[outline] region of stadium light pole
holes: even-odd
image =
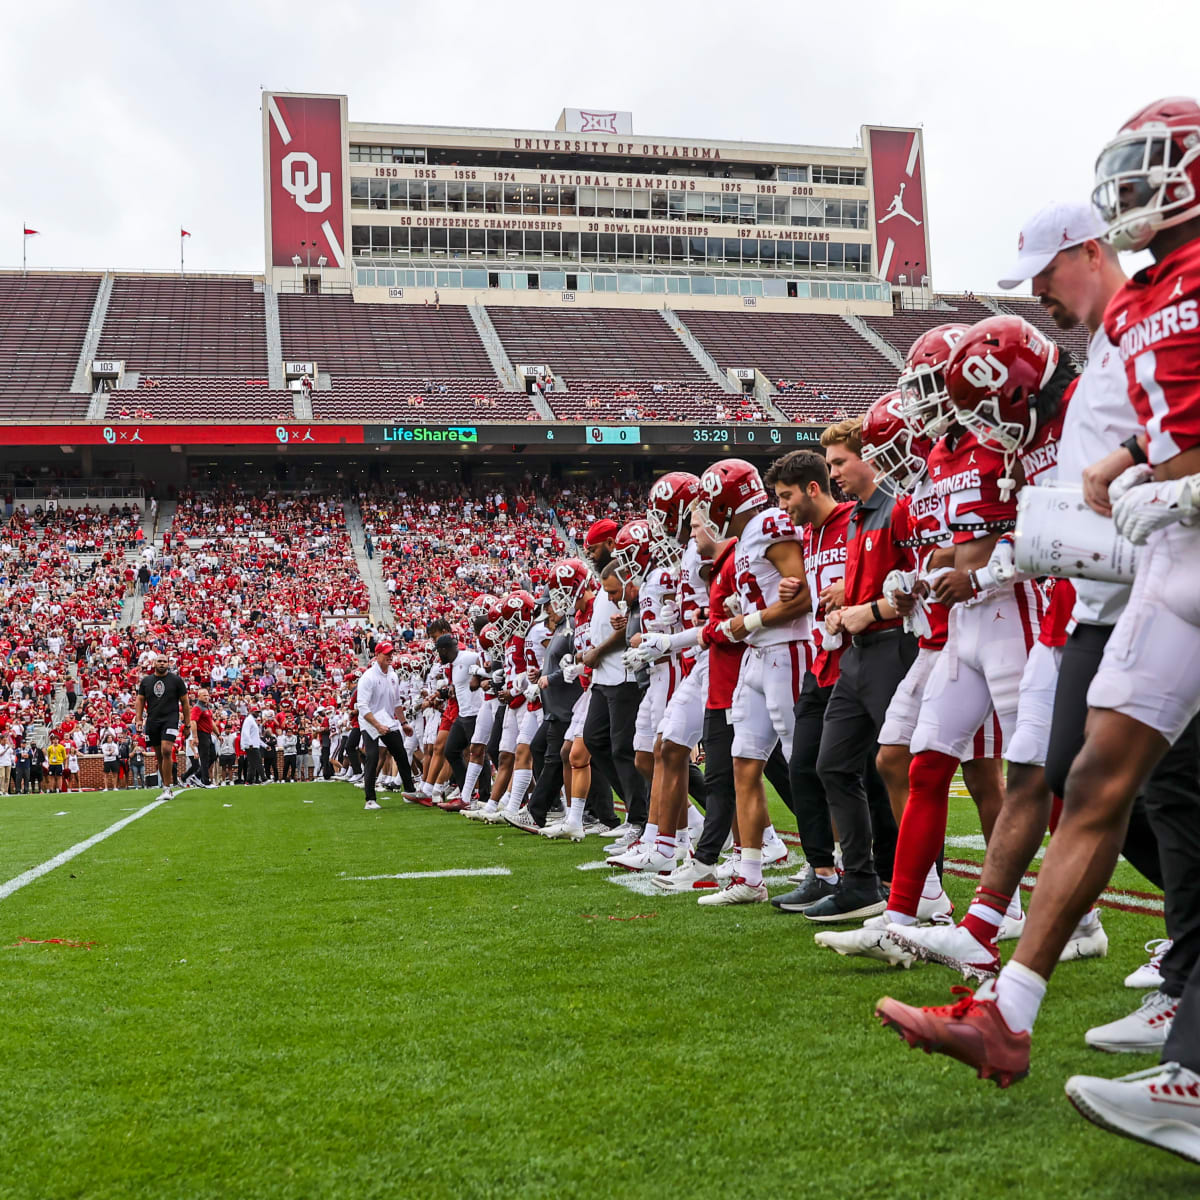
[[[323,271],[328,261],[326,256],[322,255],[318,257],[317,263],[320,274],[320,289],[323,293]]]
[[[292,257],[292,262],[295,269],[294,278],[294,285],[297,293],[300,291],[299,286],[299,270],[302,260],[298,254],[294,254]]]

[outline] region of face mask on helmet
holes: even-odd
[[[933,441],[942,438],[954,422],[954,412],[946,391],[944,373],[923,365],[900,375],[897,386],[900,393],[900,412],[905,423],[914,435]]]
[[[927,465],[925,459],[918,451],[915,440],[908,428],[900,429],[886,442],[878,446],[863,446],[861,459],[876,470],[876,481],[897,492],[909,492],[924,477]]]
[[[1160,231],[1200,214],[1196,180],[1200,177],[1200,110],[1193,101],[1162,101],[1139,128],[1125,128],[1104,148],[1097,160],[1092,200],[1108,227],[1109,241],[1119,250],[1137,251],[1146,247]]]

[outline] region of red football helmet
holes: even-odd
[[[514,638],[524,637],[533,621],[536,604],[532,596],[527,591],[517,590],[506,595],[500,602],[500,614],[498,619],[491,623],[494,627],[499,644],[503,644]]]
[[[481,649],[487,652],[493,650],[500,642],[497,631],[496,625],[489,623],[482,628],[478,635],[478,639]]]
[[[928,330],[917,338],[908,351],[897,385],[901,398],[901,416],[915,436],[933,441],[943,436],[954,421],[954,412],[947,395],[945,384],[945,367],[955,347],[969,328],[965,323],[947,323]]]
[[[727,538],[729,526],[733,518],[748,510],[768,504],[769,498],[759,472],[753,465],[743,459],[728,459],[716,463],[705,470],[700,479],[700,496],[695,507],[702,520],[716,531],[716,537]]]
[[[672,471],[659,478],[650,490],[646,518],[651,537],[651,551],[656,562],[669,567],[677,566],[681,558],[681,550],[690,539],[690,509],[699,496],[699,480],[694,474],[681,471]]]
[[[931,444],[926,439],[917,439],[904,418],[902,393],[898,390],[887,394],[874,403],[864,416],[861,430],[862,460],[876,468],[877,481],[888,480],[898,492],[909,492],[924,475]]]
[[[584,562],[577,558],[564,558],[555,561],[551,568],[548,584],[550,603],[558,614],[565,618],[573,612],[577,601],[591,579],[590,571]]]
[[[616,535],[613,556],[616,565],[615,572],[622,583],[640,586],[653,564],[651,549],[651,536],[648,522],[644,519],[635,519],[622,526]]]
[[[491,615],[493,610],[499,605],[500,601],[498,597],[489,593],[480,593],[471,603],[468,610],[469,616],[473,620],[480,616],[487,615],[490,621],[493,619]]]
[[[981,443],[996,446],[1011,455],[1031,442],[1039,422],[1034,400],[1055,373],[1059,357],[1057,345],[1018,316],[994,316],[977,323],[965,334],[954,351],[946,369],[946,386],[959,423],[974,434]]]
[[[1093,201],[1107,224],[1109,241],[1119,250],[1139,250],[1145,248],[1160,230],[1200,215],[1200,107],[1195,99],[1171,96],[1148,105],[1129,119],[1101,152],[1096,162]]]

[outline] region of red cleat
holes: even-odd
[[[444,811],[453,813],[460,812],[470,807],[468,803],[459,798],[446,801],[436,802],[436,806]]]
[[[431,807],[435,804],[432,798],[420,791],[416,792],[402,792],[402,799],[408,803],[427,807]]]
[[[893,1027],[910,1046],[947,1055],[975,1069],[979,1079],[992,1079],[1003,1089],[1029,1074],[1031,1038],[1028,1033],[1015,1033],[1009,1028],[992,997],[993,986],[989,982],[974,995],[968,988],[959,986],[950,989],[961,998],[952,1005],[933,1007],[912,1007],[888,997],[879,1000],[875,1011],[884,1027]]]

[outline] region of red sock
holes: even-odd
[[[1056,795],[1052,797],[1052,807],[1048,825],[1049,831],[1053,836],[1061,817],[1063,806],[1063,799]]]
[[[909,795],[900,825],[892,883],[888,901],[888,910],[915,917],[925,880],[944,844],[947,820],[949,788],[959,760],[936,751],[921,751],[912,758],[909,775]]]
[[[965,929],[981,944],[995,949],[1001,924],[1012,898],[981,886],[976,889],[974,897],[960,926]]]

